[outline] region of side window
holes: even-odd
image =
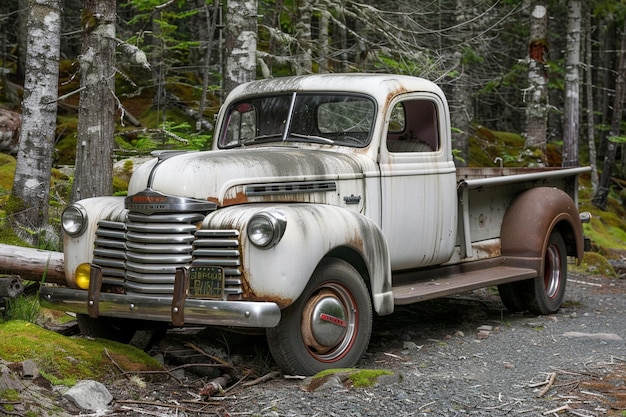
[[[228,121],[223,140],[223,145],[235,144],[247,138],[252,138],[256,135],[257,125],[256,127],[257,114],[256,109],[251,103],[240,103],[230,112]]]
[[[436,107],[433,102],[426,100],[407,100],[396,104],[392,110],[388,130],[387,143],[387,147],[390,152],[431,152],[439,150],[439,136]]]

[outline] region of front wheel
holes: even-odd
[[[540,315],[554,314],[558,311],[564,298],[567,278],[567,255],[564,241],[560,233],[556,229],[551,233],[544,256],[544,269],[543,274],[534,279],[529,287],[528,308],[532,313]]]
[[[329,368],[345,368],[355,366],[367,349],[371,333],[372,323],[372,308],[368,290],[360,274],[348,263],[340,259],[332,258],[321,262],[301,296],[294,304],[283,310],[281,320],[277,327],[268,329],[267,334],[268,345],[274,359],[285,372],[298,375],[312,375]]]

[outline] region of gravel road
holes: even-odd
[[[273,417],[286,416],[565,416],[626,416],[626,296],[626,280],[570,273],[564,306],[556,315],[538,317],[527,313],[508,313],[494,289],[484,289],[453,298],[430,301],[397,309],[394,315],[376,318],[369,349],[358,368],[393,371],[394,375],[378,379],[378,385],[358,389],[333,378],[313,391],[302,379],[286,379],[276,371],[263,337],[222,337],[207,329],[198,335],[171,331],[152,351],[172,360],[179,349],[195,348],[202,363],[218,356],[237,367],[239,376],[247,369],[254,369],[257,374],[269,373],[275,377],[266,381],[250,384],[250,378],[232,381],[223,395],[203,398],[198,395],[213,375],[201,377],[178,371],[177,377],[148,382],[146,377],[130,379],[123,377],[104,382],[115,399],[106,411],[90,415],[123,416],[215,416],[222,417],[245,416]],[[42,415],[67,416],[80,413],[58,398],[59,392],[43,392],[47,402],[37,400],[42,406]],[[215,368],[205,368],[208,374]]]
[[[376,319],[368,353],[358,367],[393,371],[397,376],[380,379],[378,385],[370,388],[355,388],[331,381],[321,388],[308,393],[303,381],[279,377],[250,387],[237,387],[229,391],[218,401],[211,400],[201,414],[196,406],[186,408],[187,415],[244,416],[499,416],[623,416],[626,408],[626,309],[626,280],[570,273],[564,307],[555,315],[538,317],[527,313],[512,314],[505,310],[494,290],[484,289],[455,298],[431,301],[397,309],[396,314]],[[178,401],[164,391],[146,394],[146,398],[166,402],[191,400],[192,393],[183,394],[179,388]],[[261,339],[251,348],[251,339],[244,339],[246,346],[241,348],[271,362]],[[163,415],[182,415],[183,409],[159,409]],[[125,412],[142,415],[143,411],[135,407],[124,407]],[[238,348],[237,344],[228,346],[235,352]]]

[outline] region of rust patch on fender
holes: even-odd
[[[250,287],[249,282],[246,271],[242,271],[242,288],[243,292],[242,296],[243,300],[248,301],[259,301],[272,302],[276,303],[279,307],[281,309],[285,308],[292,304],[295,300],[288,298],[276,296],[260,296],[253,292]]]

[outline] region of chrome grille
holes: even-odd
[[[235,230],[196,230],[196,226],[205,216],[200,213],[159,214],[150,215],[133,212],[128,214],[127,222],[99,221],[96,234],[93,263],[101,267],[103,272],[103,284],[122,286],[129,292],[149,294],[172,294],[176,269],[180,267],[199,266],[218,266],[224,268],[225,276],[225,294],[230,299],[239,299],[242,293],[241,266],[241,256],[239,248],[239,232]]]
[[[239,231],[235,230],[199,230],[195,233],[196,239],[193,244],[193,261],[191,266],[195,267],[206,266],[218,266],[224,268],[225,282],[225,294],[231,299],[236,299],[242,295],[241,264],[241,256],[239,246]]]

